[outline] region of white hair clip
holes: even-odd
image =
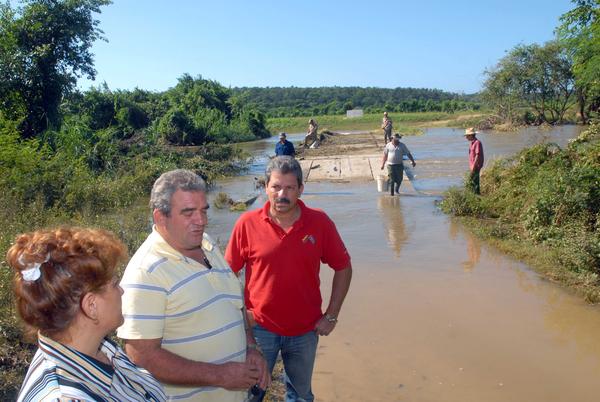
[[[21,271],[22,276],[24,281],[35,281],[40,278],[41,274],[41,270],[40,269],[41,265],[48,261],[50,257],[50,253],[48,253],[44,261],[41,263],[34,262],[29,264],[25,264],[23,260],[23,254],[19,255],[18,262],[26,267],[27,268]]]

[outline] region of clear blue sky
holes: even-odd
[[[106,82],[111,89],[144,89],[162,91],[175,85],[183,73],[215,80],[226,86],[298,86],[355,86],[436,88],[450,91],[470,93],[480,90],[484,78],[483,71],[492,66],[510,49],[520,43],[543,43],[553,38],[553,31],[558,25],[560,15],[574,8],[570,0],[453,0],[382,1],[294,0],[116,0],[98,16],[108,42],[97,41],[93,47],[97,77],[95,82],[80,80],[83,89]]]

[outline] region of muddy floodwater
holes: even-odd
[[[354,278],[335,331],[320,340],[313,381],[317,401],[514,401],[531,402],[600,400],[600,309],[586,304],[563,288],[542,279],[525,265],[484,244],[436,208],[435,201],[446,187],[460,184],[467,167],[467,143],[459,130],[431,128],[423,136],[402,138],[417,159],[414,187],[421,193],[394,197],[377,192],[374,181],[345,183],[307,182],[303,199],[310,206],[324,209],[335,222],[352,256]],[[550,141],[565,145],[580,129],[573,127],[563,127],[550,130],[529,129],[507,134],[481,134],[487,162],[539,142]],[[252,144],[248,147],[257,157],[249,174],[220,183],[216,190],[242,197],[253,192],[253,177],[263,172],[267,154],[272,154],[275,138]],[[209,231],[224,245],[239,214],[212,208]],[[322,287],[326,306],[333,271],[322,266]],[[265,202],[262,196],[254,207]]]

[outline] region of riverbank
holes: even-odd
[[[504,252],[525,262],[547,279],[564,285],[582,296],[590,303],[600,303],[600,125],[590,127],[564,148],[551,143],[539,145],[525,149],[515,156],[497,161],[489,168],[481,171],[482,196],[476,196],[463,188],[453,188],[446,192],[440,206],[446,212],[455,216],[480,237],[490,242]]]

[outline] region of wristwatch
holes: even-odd
[[[324,317],[329,323],[336,323],[338,322],[337,318],[328,314],[325,314]]]

